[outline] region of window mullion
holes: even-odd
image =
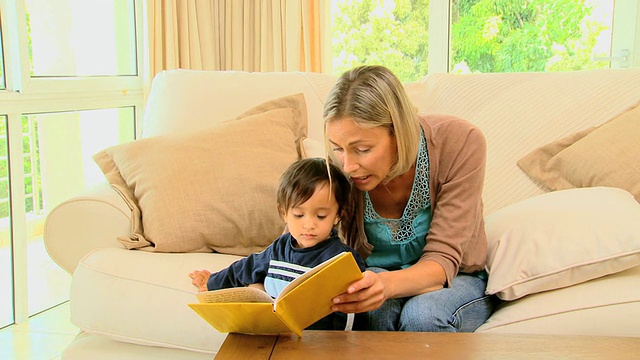
[[[640,67],[640,50],[634,48],[640,44],[640,27],[636,25],[640,20],[640,4],[636,1],[616,1],[614,9],[611,55],[611,68]],[[626,59],[621,59],[626,56]]]
[[[5,65],[5,74],[7,86],[7,90],[15,92],[22,92],[28,84],[29,74],[28,40],[24,0],[0,0],[3,12],[3,37],[5,49],[4,49],[6,58]]]
[[[28,275],[27,242],[21,239],[26,239],[26,228],[24,198],[24,176],[22,138],[22,114],[14,113],[8,115],[7,134],[8,138],[9,172],[10,177],[11,239],[12,239],[14,272],[13,278],[14,284],[14,308],[15,322],[20,323],[28,320]]]
[[[429,37],[429,42],[428,65],[429,73],[445,73],[449,71],[450,33],[450,0],[446,1],[429,1],[429,27],[428,31]]]

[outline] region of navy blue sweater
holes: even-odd
[[[312,268],[340,253],[347,251],[352,253],[361,271],[365,271],[365,262],[356,252],[341,241],[335,230],[328,239],[312,247],[306,248],[295,248],[296,240],[288,233],[283,234],[264,250],[259,253],[255,253],[235,262],[225,269],[211,275],[207,283],[208,290],[245,286],[256,283],[263,283],[269,295],[275,298],[287,284]]]

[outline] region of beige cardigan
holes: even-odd
[[[419,120],[426,137],[430,168],[430,182],[432,219],[422,256],[419,261],[431,260],[436,262],[442,266],[446,274],[448,286],[458,272],[471,273],[484,269],[487,250],[487,242],[484,224],[482,193],[485,173],[486,145],[484,136],[479,129],[469,122],[456,117],[445,115],[421,115]],[[357,221],[357,228],[350,231],[353,236],[345,236],[348,244],[354,248],[365,258],[371,253],[372,247],[365,239],[363,228],[364,197],[362,192],[358,192],[354,211]]]

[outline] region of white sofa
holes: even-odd
[[[188,307],[196,291],[186,274],[193,269],[206,268],[214,271],[228,265],[240,256],[215,253],[165,253],[126,249],[117,238],[129,238],[134,228],[131,206],[106,183],[85,195],[67,200],[51,211],[45,224],[45,244],[52,258],[73,276],[70,295],[71,321],[83,331],[64,353],[62,358],[177,358],[210,359],[224,341],[225,335],[217,332]],[[559,204],[569,204],[560,211],[575,212],[567,197],[548,198],[537,215],[527,206],[539,206],[526,201],[568,191],[546,193],[550,190],[534,181],[518,167],[517,161],[537,148],[577,132],[616,118],[640,103],[640,70],[602,70],[565,73],[479,74],[468,75],[432,74],[405,87],[421,112],[454,114],[475,123],[486,135],[488,147],[487,172],[484,195],[491,259],[490,278],[499,272],[497,258],[501,256],[500,241],[530,230],[504,229],[505,223],[524,222],[537,227],[538,215],[558,216],[553,211]],[[515,290],[493,285],[495,294],[518,299],[502,301],[493,314],[477,332],[605,335],[640,337],[640,260],[636,220],[624,220],[620,227],[629,229],[626,239],[625,258],[614,266],[607,262],[593,262],[587,271],[563,268],[553,273],[557,289],[547,289],[536,284]],[[142,136],[149,139],[165,134],[187,134],[212,127],[268,100],[297,93],[304,94],[308,120],[308,134],[302,145],[307,156],[321,154],[323,103],[335,78],[329,75],[306,73],[260,73],[175,70],[160,73],[154,80],[144,115]],[[500,276],[530,277],[523,268],[533,258],[537,264],[545,257],[543,249],[527,249],[529,258],[520,254],[505,262]],[[553,248],[556,234],[548,234],[549,259],[564,250]],[[605,198],[603,202],[611,206],[596,213],[615,213],[616,205]],[[579,248],[581,240],[566,238],[559,241],[572,243]],[[618,194],[627,207],[631,194]],[[573,198],[592,197],[591,193],[573,193]],[[564,219],[558,218],[558,231],[562,232]],[[589,230],[590,221],[586,217],[584,226]]]

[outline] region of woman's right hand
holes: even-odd
[[[385,292],[385,286],[382,275],[371,271],[365,271],[363,274],[364,277],[350,285],[346,292],[335,297],[333,301],[332,311],[336,312],[351,313],[359,313],[374,310],[380,307],[387,298]]]

